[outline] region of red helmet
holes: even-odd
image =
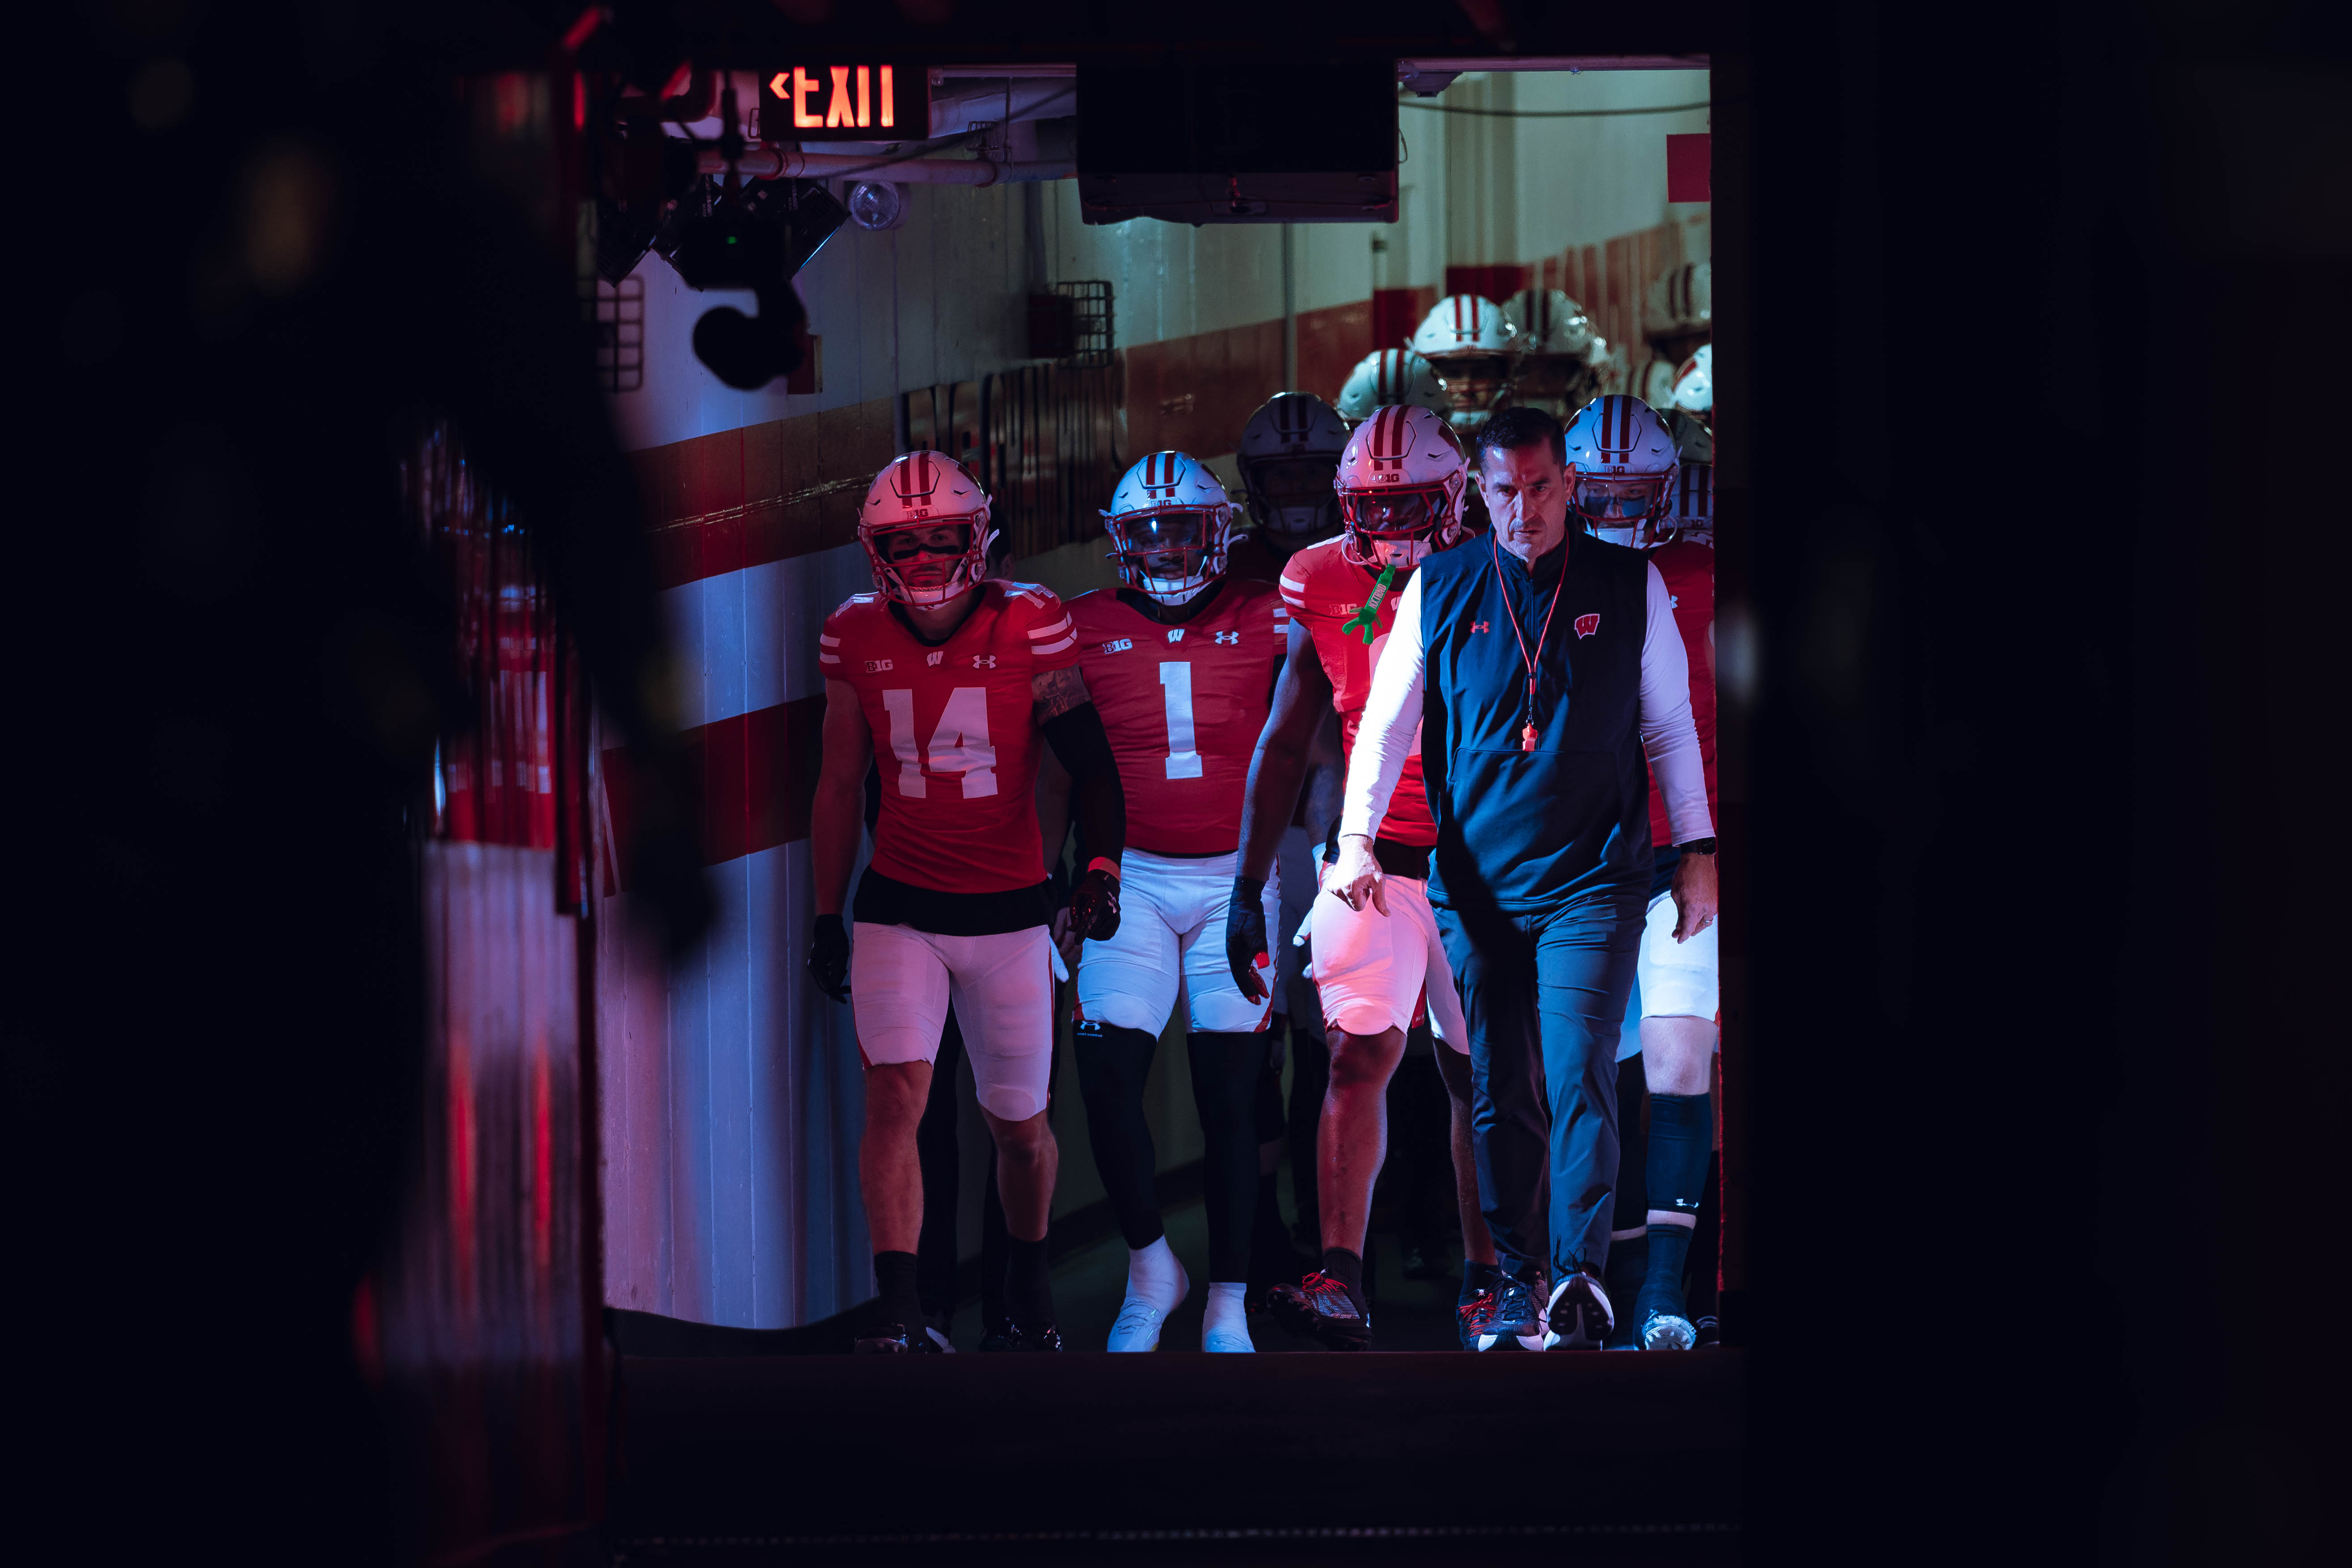
[[[989,498],[961,464],[934,451],[918,450],[897,457],[874,479],[859,513],[856,535],[866,551],[876,587],[887,598],[925,608],[944,604],[984,578],[988,546],[992,536]],[[937,556],[938,549],[918,546],[910,550],[892,536],[917,534],[950,527],[964,529],[953,565],[942,582],[919,585],[907,582],[905,573],[927,555]]]

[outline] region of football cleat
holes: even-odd
[[[1025,1325],[1013,1321],[1007,1321],[1003,1342],[992,1348],[1007,1352],[1058,1352],[1064,1350],[1064,1342],[1055,1324],[1049,1319]],[[984,1342],[982,1348],[985,1350],[992,1347]]]
[[[1110,1331],[1106,1349],[1109,1352],[1148,1352],[1157,1350],[1167,1313],[1164,1310],[1139,1297],[1128,1296]]]
[[[1613,1309],[1601,1281],[1580,1268],[1568,1274],[1552,1291],[1546,1312],[1547,1329],[1542,1341],[1542,1349],[1601,1349],[1614,1325]]]
[[[1641,1348],[1646,1351],[1685,1351],[1695,1348],[1696,1337],[1696,1326],[1687,1319],[1679,1315],[1654,1310],[1645,1317],[1640,1333]]]
[[[904,1325],[895,1321],[873,1326],[867,1332],[859,1336],[854,1342],[854,1354],[886,1354],[908,1353],[916,1350]]]
[[[1276,1285],[1269,1293],[1269,1307],[1280,1326],[1294,1335],[1313,1338],[1332,1351],[1362,1351],[1370,1349],[1371,1336],[1368,1315],[1360,1310],[1345,1282],[1318,1269],[1306,1275],[1298,1285]]]
[[[1695,1349],[1716,1348],[1720,1342],[1720,1331],[1718,1321],[1714,1315],[1701,1315],[1694,1320]]]
[[[1475,1341],[1468,1347],[1476,1352],[1537,1350],[1544,1349],[1544,1323],[1538,1300],[1542,1294],[1541,1278],[1527,1281],[1505,1275],[1493,1290],[1493,1308]]]

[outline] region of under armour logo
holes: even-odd
[[[996,668],[998,661],[997,656],[973,656],[972,666],[976,668]]]
[[[1105,655],[1129,650],[1134,647],[1132,639],[1120,638],[1101,643],[1101,650]]]
[[[1213,642],[1219,645],[1238,645],[1242,639],[1239,631],[1219,631],[1214,634]]]
[[[1170,629],[1167,633],[1167,641],[1171,644],[1180,643],[1184,636],[1184,628],[1180,627]]]
[[[943,652],[935,650],[927,654],[926,662],[929,667],[936,667],[941,665],[944,657]]]
[[[1474,621],[1471,626],[1472,632],[1480,634],[1486,633],[1490,630],[1491,623],[1487,621]]]

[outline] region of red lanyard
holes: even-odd
[[[1529,656],[1507,584],[1501,582],[1498,544],[1490,531],[1490,548],[1493,552],[1498,587],[1528,673],[1526,709],[1528,721],[1522,731],[1522,751],[1530,752],[1536,749],[1538,734],[1534,715],[1538,682],[1537,668],[1561,591],[1565,584],[1565,559],[1561,564],[1560,577],[1539,634],[1533,657]]]

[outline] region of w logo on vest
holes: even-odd
[[[1599,627],[1601,617],[1597,613],[1580,615],[1574,620],[1573,626],[1576,635],[1580,638],[1589,637],[1596,633]]]

